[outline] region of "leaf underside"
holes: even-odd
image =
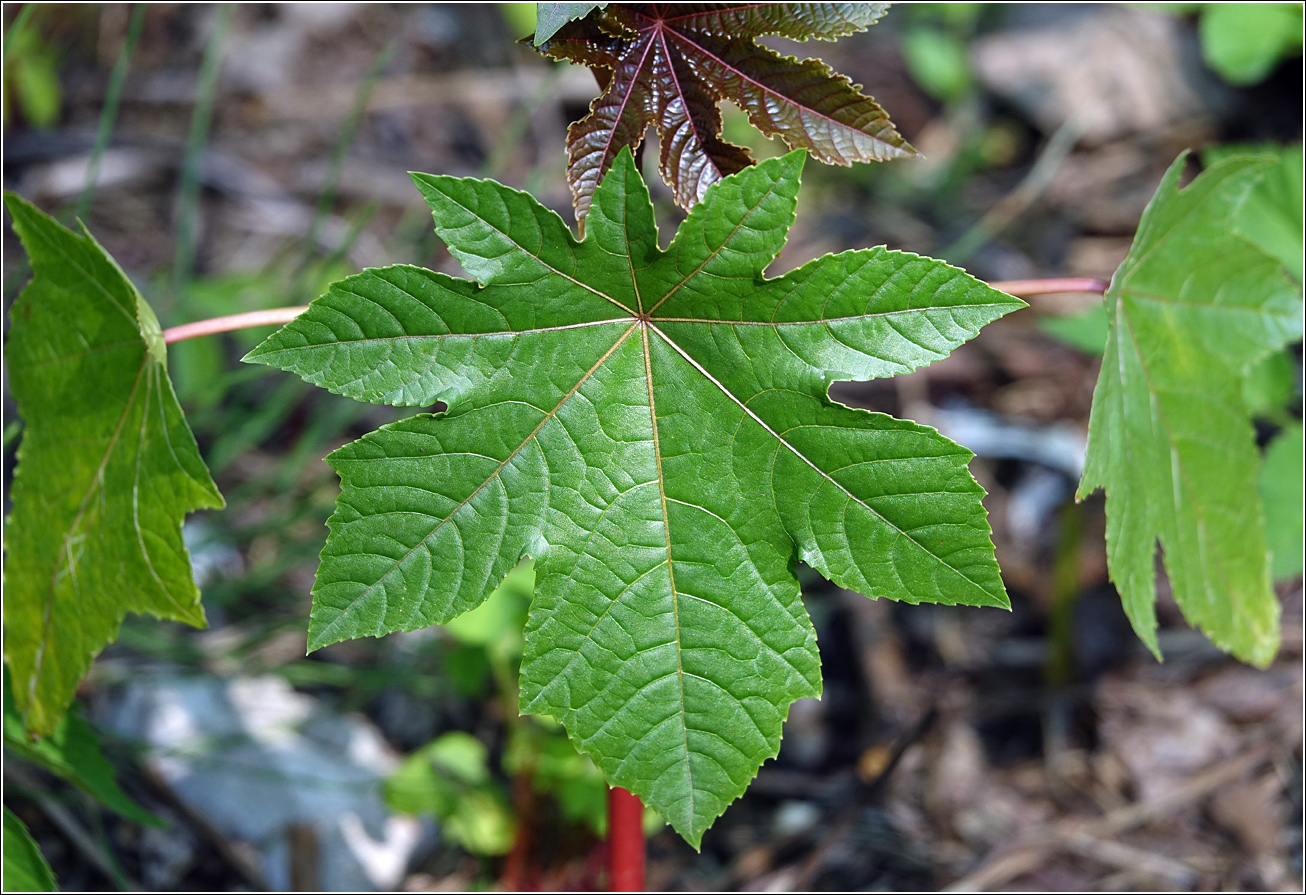
[[[886,112],[856,86],[818,59],[796,60],[755,43],[757,36],[774,35],[797,40],[832,39],[864,30],[884,15],[889,3],[649,4],[612,4],[561,26],[536,48],[550,57],[591,66],[603,87],[586,117],[572,124],[568,133],[568,176],[578,220],[586,218],[594,189],[623,148],[637,149],[652,124],[660,139],[659,169],[680,207],[691,208],[713,183],[754,163],[747,149],[723,141],[719,100],[728,99],[742,109],[755,127],[829,164],[878,161],[917,154],[891,125]]]
[[[1130,252],[1108,289],[1109,338],[1092,404],[1087,459],[1078,497],[1106,489],[1108,567],[1136,632],[1159,658],[1155,605],[1155,550],[1159,541],[1174,597],[1187,619],[1223,649],[1248,662],[1264,665],[1274,657],[1279,645],[1279,604],[1272,589],[1257,484],[1258,452],[1241,385],[1249,365],[1302,335],[1301,289],[1286,276],[1282,262],[1239,231],[1244,207],[1265,178],[1277,176],[1275,161],[1237,158],[1211,167],[1182,191],[1176,187],[1185,162],[1182,156],[1171,167],[1144,215]]]
[[[446,402],[449,409],[388,425],[329,455],[343,483],[314,590],[309,646],[442,623],[478,605],[525,554],[535,556],[538,585],[528,618],[521,681],[522,712],[552,714],[613,783],[636,792],[693,844],[778,748],[782,722],[793,699],[820,694],[819,656],[794,572],[799,558],[845,588],[901,601],[1006,606],[979,488],[966,469],[972,454],[926,427],[834,404],[826,395],[832,379],[888,376],[930,363],[1021,303],[942,263],[881,248],[822,257],[776,280],[762,277],[792,223],[803,152],[773,159],[717,184],[690,214],[667,251],[660,251],[647,189],[625,150],[597,191],[583,242],[530,196],[487,181],[414,174],[443,239],[479,284],[407,266],[369,270],[343,281],[246,358],[298,373],[309,381],[360,400],[406,405]]]
[[[31,262],[34,277],[13,306],[6,355],[12,393],[26,422],[12,490],[13,508],[6,524],[4,654],[12,672],[16,704],[30,732],[41,735],[52,733],[95,655],[112,640],[127,612],[144,612],[202,627],[204,617],[181,534],[181,522],[187,512],[224,505],[199,454],[165,371],[163,339],[156,319],[131,282],[87,232],[71,232],[15,194],[6,194],[4,201]]]
[[[536,3],[536,29],[531,41],[537,46],[550,37],[560,28],[569,21],[582,18],[596,8],[606,6],[606,3],[594,2],[568,3],[552,2],[552,3]]]

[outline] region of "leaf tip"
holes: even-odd
[[[269,342],[275,335],[275,333],[256,346],[240,359],[241,363],[257,364],[264,365],[273,365],[270,361],[266,359],[266,355],[272,350],[267,347]]]
[[[332,640],[322,634],[320,630],[314,630],[318,627],[310,620],[309,632],[306,641],[306,648],[305,655],[307,656],[317,651],[338,641],[340,639]]]

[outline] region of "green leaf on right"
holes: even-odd
[[[819,655],[795,574],[801,560],[844,588],[904,602],[1008,606],[969,452],[925,426],[843,406],[827,396],[834,379],[889,377],[941,359],[985,324],[1025,305],[940,261],[880,248],[823,256],[779,278],[765,277],[793,221],[804,152],[773,158],[715,184],[685,220],[667,250],[660,250],[649,193],[627,148],[597,188],[583,241],[530,196],[489,181],[413,175],[434,214],[436,230],[477,283],[407,266],[369,270],[343,281],[248,356],[362,401],[450,408],[387,425],[329,456],[343,483],[315,584],[309,647],[442,623],[477,607],[526,554],[534,557],[537,582],[525,632],[520,709],[554,716],[612,784],[634,791],[693,844],[777,750],[790,703],[820,693]]]
[[[1284,147],[1265,147],[1260,153],[1248,152],[1279,159],[1266,172],[1242,204],[1234,222],[1237,232],[1269,254],[1278,259],[1300,285],[1304,280],[1303,233],[1304,224],[1303,145],[1299,143]]]
[[[1303,571],[1303,504],[1304,496],[1303,473],[1303,429],[1300,422],[1287,427],[1268,446],[1258,480],[1258,484],[1264,507],[1267,540],[1272,556],[1272,577],[1277,580],[1299,576]]]
[[[1230,83],[1241,85],[1255,84],[1266,78],[1281,60],[1302,49],[1303,4],[1296,2],[1272,3],[1203,3],[1199,27],[1203,57],[1212,68]]]
[[[51,869],[41,853],[37,844],[21,821],[7,806],[3,810],[2,878],[0,885],[5,892],[44,891],[55,891],[57,887],[55,878]]]
[[[12,307],[5,356],[11,390],[25,424],[12,491],[13,508],[5,528],[4,655],[12,675],[14,700],[29,733],[42,736],[54,731],[95,655],[113,638],[127,612],[146,613],[203,627],[204,616],[180,527],[187,512],[224,505],[199,453],[167,375],[164,339],[156,316],[127,276],[84,228],[74,233],[14,193],[3,200],[31,262],[33,277]]]
[[[1106,490],[1108,566],[1136,633],[1159,658],[1155,604],[1156,546],[1159,540],[1174,597],[1189,622],[1204,631],[1217,646],[1252,664],[1266,665],[1279,647],[1279,605],[1272,588],[1267,543],[1257,489],[1258,452],[1244,396],[1244,379],[1250,366],[1302,335],[1302,289],[1288,277],[1282,262],[1240,231],[1246,205],[1287,160],[1235,158],[1212,166],[1182,191],[1177,185],[1187,156],[1181,156],[1171,167],[1144,214],[1129,255],[1115,275],[1106,297],[1110,333],[1092,405],[1086,468],[1077,495],[1082,499],[1101,486]]]

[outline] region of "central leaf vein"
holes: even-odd
[[[660,447],[648,334],[649,324],[640,326],[645,368],[651,426],[667,558],[667,565],[672,602],[679,694],[679,705],[686,780],[689,784],[689,811],[693,814],[694,793],[692,768],[689,757],[688,726],[685,710],[684,672],[682,653],[679,595],[676,587],[663,464]]]

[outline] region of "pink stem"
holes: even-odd
[[[268,325],[281,325],[289,322],[308,309],[305,305],[244,313],[195,322],[168,328],[163,333],[165,343],[169,344],[197,337]],[[1017,297],[1061,293],[1081,293],[1104,294],[1109,284],[1104,280],[1093,278],[1045,278],[1027,280],[995,281],[988,284],[992,287]]]
[[[1064,293],[1083,293],[1104,294],[1109,286],[1107,281],[1094,278],[1046,278],[1038,279],[1003,281],[995,281],[987,284],[994,288],[1016,297]]]
[[[197,337],[268,325],[281,325],[289,322],[307,310],[307,306],[298,306],[251,312],[204,320],[172,327],[163,330],[164,343],[169,344]]]

